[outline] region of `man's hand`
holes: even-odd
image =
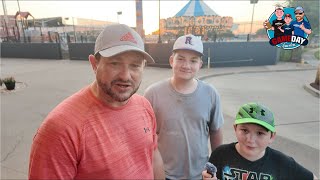
[[[300,29],[304,31],[305,29],[305,27],[303,23],[299,26],[300,28]]]

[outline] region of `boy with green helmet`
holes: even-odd
[[[272,180],[289,179],[298,179],[309,180],[316,179],[312,172],[303,167],[294,160],[293,158],[286,155],[281,152],[268,147],[274,140],[276,135],[274,116],[271,110],[262,104],[253,102],[242,105],[237,113],[234,128],[238,142],[222,145],[212,152],[209,162],[213,164],[217,167],[216,177],[213,177],[204,170],[202,173],[204,179],[235,179],[239,180],[256,179]]]

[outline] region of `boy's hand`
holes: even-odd
[[[277,28],[283,33],[285,31],[280,27]]]
[[[204,170],[203,172],[202,170],[202,176],[203,180],[218,180],[216,176],[216,174],[215,172],[213,176],[206,171],[208,170]]]

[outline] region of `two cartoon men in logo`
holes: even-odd
[[[277,19],[273,20],[271,25],[267,19],[264,23],[264,28],[274,30],[274,37],[278,37],[284,35],[293,35],[302,37],[306,37],[305,35],[306,33],[308,35],[312,33],[310,24],[308,21],[304,20],[304,10],[301,6],[296,7],[294,11],[296,19],[295,21],[292,21],[292,17],[290,13],[285,14],[284,20],[283,21],[282,17],[284,14],[284,10],[282,6],[278,5],[277,5],[275,9],[275,14],[277,18]]]

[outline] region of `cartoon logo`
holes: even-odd
[[[294,49],[300,47],[301,45],[304,46],[308,44],[308,37],[311,33],[311,26],[306,16],[303,8],[299,6],[295,8],[290,7],[286,8],[279,5],[277,5],[274,12],[271,15],[268,20],[266,20],[263,24],[269,38],[269,43],[273,46],[277,46],[278,48],[289,49]]]

